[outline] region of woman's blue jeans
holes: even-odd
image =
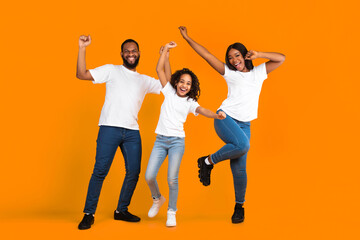
[[[169,189],[169,202],[168,209],[177,210],[178,184],[178,175],[181,161],[184,153],[185,147],[185,139],[182,137],[169,137],[161,135],[157,135],[155,143],[150,157],[145,175],[146,181],[149,187],[153,198],[159,198],[161,195],[157,182],[156,177],[160,168],[166,157],[168,154],[168,172],[167,177]]]
[[[217,134],[226,144],[218,151],[211,155],[211,159],[214,164],[216,164],[224,160],[230,159],[230,166],[232,171],[235,191],[235,196],[236,202],[241,204],[245,202],[245,195],[247,183],[246,164],[247,153],[250,147],[250,122],[242,122],[232,118],[228,114],[224,120],[219,120],[215,119],[214,124],[215,130]]]
[[[107,175],[118,147],[121,149],[124,159],[126,172],[119,199],[117,209],[119,211],[127,211],[134,191],[137,184],[140,171],[142,150],[140,134],[138,130],[134,130],[118,127],[104,126],[100,126],[97,141],[96,160],[93,172],[89,184],[87,196],[84,211],[86,213],[94,214],[96,210],[103,182]]]

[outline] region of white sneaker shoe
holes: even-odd
[[[156,216],[158,213],[160,208],[164,203],[167,200],[162,196],[159,197],[161,198],[155,199],[153,200],[153,204],[148,213],[148,217],[152,218]]]
[[[172,227],[176,226],[176,211],[174,211],[171,209],[167,211],[167,217],[166,226],[168,227]]]

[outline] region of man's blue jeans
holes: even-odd
[[[96,160],[93,172],[90,180],[84,211],[86,213],[94,214],[96,210],[103,182],[107,175],[118,147],[121,149],[125,162],[125,168],[126,172],[121,191],[117,208],[118,211],[127,211],[129,205],[139,177],[141,162],[141,157],[142,151],[140,134],[138,130],[134,130],[118,127],[104,126],[100,126],[97,141]]]
[[[218,151],[211,155],[211,159],[214,164],[216,164],[226,159],[230,159],[230,166],[232,171],[234,183],[235,192],[235,196],[236,202],[241,204],[245,202],[245,195],[247,183],[246,164],[247,153],[250,147],[250,122],[242,122],[232,118],[228,114],[224,120],[219,120],[215,119],[214,124],[215,130],[217,134],[226,144]]]
[[[184,153],[185,147],[185,142],[183,137],[170,137],[161,135],[157,135],[155,143],[150,157],[145,175],[145,178],[151,191],[152,197],[154,198],[158,198],[161,196],[159,188],[156,179],[159,169],[168,154],[168,172],[167,177],[169,189],[169,202],[168,209],[177,210],[178,186],[178,175],[181,161]]]

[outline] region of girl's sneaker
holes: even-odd
[[[160,208],[164,203],[167,200],[162,196],[159,197],[161,198],[155,199],[153,200],[153,204],[148,213],[148,216],[151,218],[155,217],[158,213]]]
[[[170,208],[167,212],[167,217],[166,226],[168,227],[172,227],[176,226],[176,211],[174,211],[171,209]]]

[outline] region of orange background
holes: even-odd
[[[355,0],[333,1],[212,1],[184,1],[62,1],[56,2],[40,1],[3,3],[0,19],[2,23],[0,41],[2,78],[1,97],[1,166],[0,235],[6,239],[35,238],[43,239],[84,238],[119,238],[123,239],[156,237],[162,239],[190,237],[208,239],[231,238],[250,239],[357,239],[359,235],[355,228],[359,226],[359,162],[358,145],[360,132],[358,58],[359,54],[358,17],[359,4]],[[170,229],[165,228],[166,206],[153,221],[145,216],[152,203],[149,190],[144,179],[145,170],[155,139],[155,130],[163,97],[149,94],[145,99],[139,117],[143,146],[142,171],[130,208],[131,212],[140,216],[143,220],[137,225],[112,220],[112,213],[116,206],[124,174],[123,156],[118,152],[102,190],[94,227],[87,231],[77,231],[77,225],[81,219],[88,183],[94,163],[98,121],[105,94],[105,85],[94,85],[90,82],[77,80],[75,76],[78,47],[78,37],[82,34],[91,34],[93,41],[87,50],[87,67],[92,68],[108,63],[121,64],[120,45],[127,38],[134,38],[140,43],[141,57],[138,72],[154,76],[160,46],[173,39],[179,45],[171,54],[172,70],[188,66],[199,76],[202,93],[198,103],[215,111],[226,97],[227,89],[225,81],[187,45],[176,28],[180,25],[188,26],[188,34],[222,60],[228,45],[237,41],[244,43],[250,50],[282,52],[287,56],[285,63],[270,75],[263,85],[259,107],[259,118],[252,122],[251,149],[248,156],[248,185],[245,223],[233,226],[230,221],[234,205],[234,195],[231,172],[227,161],[217,165],[212,175],[212,184],[205,189],[197,179],[196,158],[215,151],[223,145],[213,129],[213,121],[204,117],[189,116],[185,126],[186,134],[186,149],[179,175],[178,227]],[[168,196],[165,164],[157,177],[163,194]],[[264,60],[256,60],[256,65]]]

